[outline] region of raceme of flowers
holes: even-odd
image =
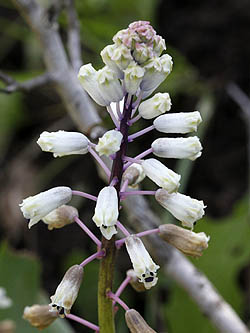
[[[79,71],[78,78],[82,87],[97,104],[106,108],[114,124],[114,128],[106,132],[97,143],[92,142],[82,133],[59,130],[55,132],[43,132],[37,142],[43,151],[52,153],[55,158],[73,154],[91,154],[106,173],[108,185],[93,195],[64,186],[56,187],[27,198],[19,206],[25,218],[29,219],[29,229],[41,220],[47,225],[49,230],[60,228],[72,223],[77,223],[97,245],[97,252],[79,264],[69,268],[51,299],[50,313],[46,307],[46,319],[50,323],[58,316],[74,319],[70,312],[79,290],[83,277],[84,266],[96,258],[102,259],[105,255],[99,235],[110,241],[119,231],[124,234],[124,238],[116,240],[117,250],[125,243],[133,268],[123,283],[123,289],[129,282],[133,286],[140,284],[146,290],[156,285],[158,279],[157,272],[160,267],[153,261],[140,238],[154,232],[184,253],[199,257],[207,246],[209,239],[204,233],[196,233],[177,226],[171,229],[164,225],[150,231],[146,230],[136,235],[131,235],[124,224],[119,221],[120,203],[130,195],[154,195],[158,203],[171,213],[184,226],[193,230],[195,222],[203,217],[205,207],[203,202],[178,192],[181,176],[159,161],[156,157],[194,160],[201,156],[202,146],[197,136],[183,136],[196,130],[202,120],[199,111],[170,113],[172,103],[168,93],[157,93],[149,97],[172,71],[173,63],[171,56],[162,52],[166,50],[165,42],[145,20],[131,23],[128,28],[120,31],[113,37],[113,44],[106,46],[100,53],[105,66],[97,71],[91,64],[83,65]],[[96,202],[91,223],[95,224],[97,231],[94,235],[79,217],[76,209],[68,204],[74,194]],[[156,129],[162,137],[155,140],[150,147],[135,157],[128,156],[128,148],[136,138]],[[131,319],[136,314],[117,295],[110,292],[108,296],[123,306],[126,311],[126,320],[135,325],[136,321]],[[140,190],[138,186],[146,176],[155,183],[156,189],[152,191]],[[149,126],[134,134],[132,125],[142,117],[150,122]],[[113,164],[111,170],[100,157],[104,155],[109,157]],[[83,324],[98,332],[98,326],[82,320]],[[40,308],[32,311],[26,308],[26,318],[31,311],[34,323],[33,313],[40,313]],[[181,137],[171,138],[163,136],[169,133],[181,134]],[[48,313],[52,314],[48,320]]]

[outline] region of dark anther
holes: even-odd
[[[154,276],[154,273],[152,272],[149,273],[151,274],[149,275]]]
[[[194,222],[193,225],[196,225],[197,223],[198,222]]]
[[[65,314],[64,313],[64,308],[60,308],[62,309],[59,311],[60,316],[61,315]]]
[[[147,277],[146,279],[145,277],[145,282],[151,282],[155,279],[152,277]]]
[[[107,229],[107,226],[105,225],[102,226],[104,227],[102,228]]]
[[[57,305],[56,304],[52,304],[52,307],[56,307]]]
[[[141,276],[145,278],[146,275],[145,274],[141,274],[143,275]]]
[[[61,307],[59,306],[57,306],[57,310],[60,310]]]

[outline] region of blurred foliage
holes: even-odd
[[[23,311],[26,306],[30,306],[34,304],[49,304],[49,298],[40,293],[40,281],[41,265],[38,259],[29,253],[12,251],[8,248],[7,243],[2,243],[0,250],[0,286],[2,286],[6,289],[8,297],[10,297],[13,303],[12,306],[6,309],[0,309],[0,320],[10,319],[14,321],[16,325],[18,333],[33,333],[37,332],[37,329],[31,326],[26,320],[22,319]],[[60,319],[58,319],[49,327],[42,331],[46,333],[71,333],[73,332],[67,322]]]
[[[224,298],[234,309],[239,314],[243,317],[244,311],[244,294],[239,284],[239,272],[246,266],[250,259],[250,227],[248,217],[248,198],[246,198],[237,204],[232,215],[228,218],[217,220],[210,219],[206,217],[201,220],[195,228],[196,232],[204,232],[211,237],[208,248],[204,253],[202,257],[198,259],[191,259],[194,265],[205,274]],[[168,333],[196,332],[207,333],[213,333],[217,331],[210,323],[208,319],[200,312],[196,304],[190,298],[186,292],[171,281],[171,289],[170,296],[165,309],[165,313],[169,326]]]

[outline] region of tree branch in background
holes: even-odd
[[[198,271],[192,263],[183,255],[173,247],[164,242],[157,235],[153,234],[145,238],[145,242],[156,260],[160,264],[166,275],[171,277],[183,288],[198,305],[202,313],[207,316],[219,332],[228,333],[245,333],[249,332],[247,328],[232,308],[219,294],[211,283],[202,272]],[[142,196],[134,196],[127,199],[124,203],[129,217],[127,221],[136,232],[146,229],[153,229],[162,223],[158,217],[153,213],[149,207],[148,201]]]
[[[13,78],[5,73],[1,71],[0,72],[0,80],[3,81],[6,85],[6,87],[0,89],[0,92],[7,93],[12,93],[17,91],[21,91],[28,92],[35,88],[43,86],[52,82],[52,78],[49,73],[45,73],[37,77],[23,82],[19,82],[17,81]]]
[[[65,0],[66,12],[68,19],[68,32],[67,30],[68,36],[68,49],[69,55],[73,68],[76,73],[78,73],[79,69],[82,65],[81,51],[80,32],[79,22],[76,10],[75,9],[74,0]]]
[[[32,0],[12,0],[14,4],[18,9],[29,25],[35,33],[41,45],[45,63],[48,73],[53,77],[53,81],[56,89],[71,116],[80,129],[85,133],[89,133],[93,126],[100,124],[101,120],[95,108],[81,87],[74,70],[68,62],[63,44],[59,34],[58,33],[49,22],[46,11],[38,5],[36,1]]]

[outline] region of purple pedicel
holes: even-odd
[[[115,294],[116,297],[120,297],[120,295],[121,295],[123,291],[129,283],[131,279],[130,275],[129,277],[128,275],[121,284],[117,290]],[[114,306],[116,302],[114,299],[113,302],[113,306]]]
[[[72,194],[75,195],[79,196],[95,201],[97,201],[97,197],[81,191],[73,190],[72,189]]]
[[[125,236],[130,236],[130,234],[126,228],[125,228],[121,222],[117,221],[116,224],[118,228],[122,231]]]
[[[105,256],[105,251],[103,250],[101,250],[97,252],[85,259],[80,265],[82,267],[86,266],[86,265],[92,261],[97,258],[101,258]]]
[[[97,332],[99,332],[99,327],[97,325],[93,324],[88,321],[81,318],[75,315],[71,314],[66,314],[66,318],[73,320]]]
[[[116,302],[122,306],[125,311],[129,310],[129,308],[126,304],[125,302],[124,302],[118,297],[113,293],[110,290],[107,294],[108,297],[112,299]]]
[[[78,217],[74,217],[75,221],[84,231],[96,244],[99,249],[101,248],[101,242],[88,228]]]
[[[96,160],[102,168],[108,177],[109,178],[110,178],[111,172],[107,166],[102,160],[98,154],[90,147],[88,149],[91,154]]]
[[[147,133],[150,131],[151,131],[155,128],[154,125],[151,125],[151,126],[144,128],[144,129],[137,132],[133,134],[128,136],[128,139],[129,141],[133,141],[134,139]]]

